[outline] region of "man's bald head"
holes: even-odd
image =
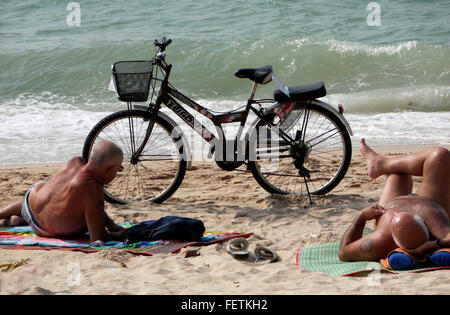
[[[406,250],[409,249],[414,249],[418,247],[425,242],[429,240],[429,233],[427,228],[424,222],[421,217],[416,214],[405,212],[400,212],[395,214],[391,222],[391,230],[393,238],[396,244],[401,248]]]
[[[120,165],[123,159],[123,153],[121,149],[117,145],[112,142],[108,141],[101,141],[95,145],[93,149],[89,158],[90,163],[97,168],[102,169],[107,169],[112,166]]]

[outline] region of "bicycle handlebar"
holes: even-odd
[[[152,59],[152,64],[157,65],[159,65],[165,72],[165,76],[163,82],[167,84],[168,80],[168,79],[172,65],[171,64],[167,64],[165,60],[166,55],[165,51],[164,53],[166,47],[171,44],[172,40],[170,39],[166,39],[164,36],[160,42],[157,38],[154,41],[154,46],[159,48],[159,50]]]
[[[167,39],[164,37],[163,36],[161,43],[159,40],[155,39],[154,44],[155,46],[160,48],[160,52],[166,51],[165,50],[165,49],[172,41],[171,39]]]

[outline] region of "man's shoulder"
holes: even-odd
[[[89,176],[86,175],[86,172],[84,172],[84,168],[86,164],[85,160],[81,156],[73,158],[66,163],[66,167],[67,171],[71,173],[70,187],[69,189],[75,193],[81,195],[80,197],[85,198],[93,198],[97,199],[99,198],[103,198],[103,186]]]
[[[76,174],[79,176],[75,176],[72,180],[70,185],[72,189],[77,191],[88,196],[103,195],[103,186],[91,179],[87,179],[80,175],[81,174]]]
[[[71,167],[76,166],[81,167],[85,165],[86,163],[85,159],[84,158],[80,156],[76,156],[76,157],[71,158],[66,164],[67,167]]]
[[[79,157],[74,157],[67,161],[63,166],[58,172],[58,174],[67,174],[63,176],[75,176],[75,174],[81,170],[84,166],[86,164],[84,159],[82,157],[78,156]]]
[[[104,187],[94,180],[91,179],[87,179],[82,176],[75,176],[72,181],[72,183],[71,183],[73,187],[77,187],[81,188],[90,189],[96,191],[102,191]]]

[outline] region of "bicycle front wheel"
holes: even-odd
[[[92,150],[96,143],[105,140],[113,142],[121,148],[124,154],[123,171],[117,174],[116,178],[109,184],[105,186],[105,201],[122,204],[139,201],[150,201],[161,203],[173,194],[180,185],[184,177],[187,163],[183,156],[184,145],[178,133],[173,131],[175,126],[159,115],[156,120],[150,136],[146,142],[141,154],[136,160],[131,157],[145,140],[146,133],[150,122],[150,115],[147,111],[135,110],[124,110],[110,115],[101,120],[91,131],[85,141],[83,148],[83,159],[88,160]]]
[[[250,147],[254,150],[254,159],[249,161],[249,167],[258,183],[267,191],[271,193],[287,194],[291,193],[298,194],[307,194],[307,187],[310,193],[319,195],[328,193],[339,184],[347,172],[351,158],[352,150],[350,137],[346,127],[336,114],[324,107],[313,103],[296,103],[288,115],[282,120],[277,117],[280,122],[274,126],[268,126],[261,120],[255,125],[256,139]],[[287,141],[281,138],[278,129],[283,130],[293,141]]]

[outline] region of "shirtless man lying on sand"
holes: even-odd
[[[124,229],[116,224],[107,216],[104,210],[104,198],[103,185],[110,183],[116,176],[118,171],[122,171],[123,154],[120,148],[111,142],[104,141],[98,143],[94,148],[88,163],[81,157],[75,157],[68,161],[49,181],[36,184],[27,191],[23,200],[19,201],[0,210],[0,224],[11,226],[24,225],[29,224],[37,235],[45,237],[63,237],[78,236],[89,231],[91,241],[110,241],[117,237],[116,233]]]
[[[378,204],[369,206],[361,210],[343,236],[339,247],[339,259],[343,261],[375,261],[386,258],[389,252],[399,247],[416,257],[420,257],[437,249],[450,247],[450,151],[444,148],[437,147],[402,157],[388,158],[379,155],[366,145],[365,140],[361,138],[360,151],[367,163],[368,175],[373,179],[383,175],[387,175],[386,183]],[[373,233],[362,237],[365,222],[375,219],[375,229]],[[412,176],[423,176],[422,182],[415,195],[411,194],[413,185]]]

